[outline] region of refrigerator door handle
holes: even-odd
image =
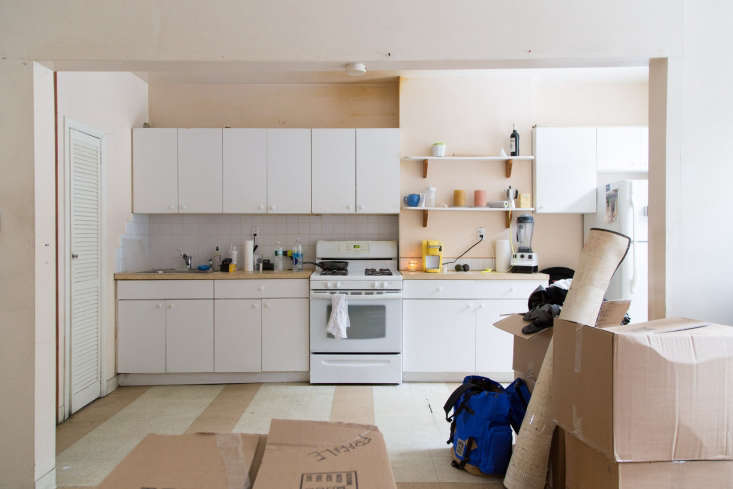
[[[636,294],[638,283],[638,264],[636,248],[635,241],[632,241],[631,246],[631,251],[633,254],[633,273],[630,286],[630,290],[632,295]],[[633,230],[636,235],[636,222],[637,216],[636,211],[637,211],[633,197],[631,200],[632,220]],[[638,237],[634,236],[635,240]]]

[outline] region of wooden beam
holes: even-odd
[[[427,178],[428,172],[429,161],[428,159],[424,159],[423,161],[422,174],[423,178]]]
[[[428,210],[423,210],[422,215],[422,225],[423,227],[427,227],[428,225]]]
[[[508,158],[505,162],[505,172],[506,178],[510,178],[512,173],[513,160]]]

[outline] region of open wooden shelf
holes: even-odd
[[[427,178],[429,166],[429,161],[460,160],[502,161],[505,163],[505,172],[506,178],[511,177],[513,162],[514,160],[521,161],[527,161],[534,160],[534,156],[511,156],[507,157],[501,156],[445,156],[441,157],[427,156],[409,156],[402,159],[409,161],[423,161],[423,169],[422,174],[423,178]]]
[[[505,223],[506,229],[510,227],[512,215],[512,212],[530,212],[534,211],[534,208],[516,208],[512,209],[485,207],[411,207],[407,206],[402,208],[403,210],[418,211],[422,211],[422,226],[427,228],[429,212],[436,211],[469,212],[505,212]]]

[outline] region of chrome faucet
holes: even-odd
[[[185,253],[179,248],[178,250],[181,257],[184,260],[186,267],[187,270],[191,270],[192,264],[192,255]]]

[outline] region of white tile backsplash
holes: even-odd
[[[259,247],[256,253],[268,257],[273,256],[275,247],[279,244],[285,248],[292,247],[299,237],[303,245],[305,261],[313,261],[316,240],[344,240],[353,239],[376,240],[398,240],[398,216],[394,215],[134,215],[126,228],[118,256],[118,271],[132,272],[156,268],[180,268],[184,264],[178,253],[179,248],[193,255],[194,265],[205,264],[213,254],[216,246],[220,246],[223,256],[228,256],[231,245],[236,244],[241,252],[244,241],[251,238],[254,228],[258,230],[257,243]]]

